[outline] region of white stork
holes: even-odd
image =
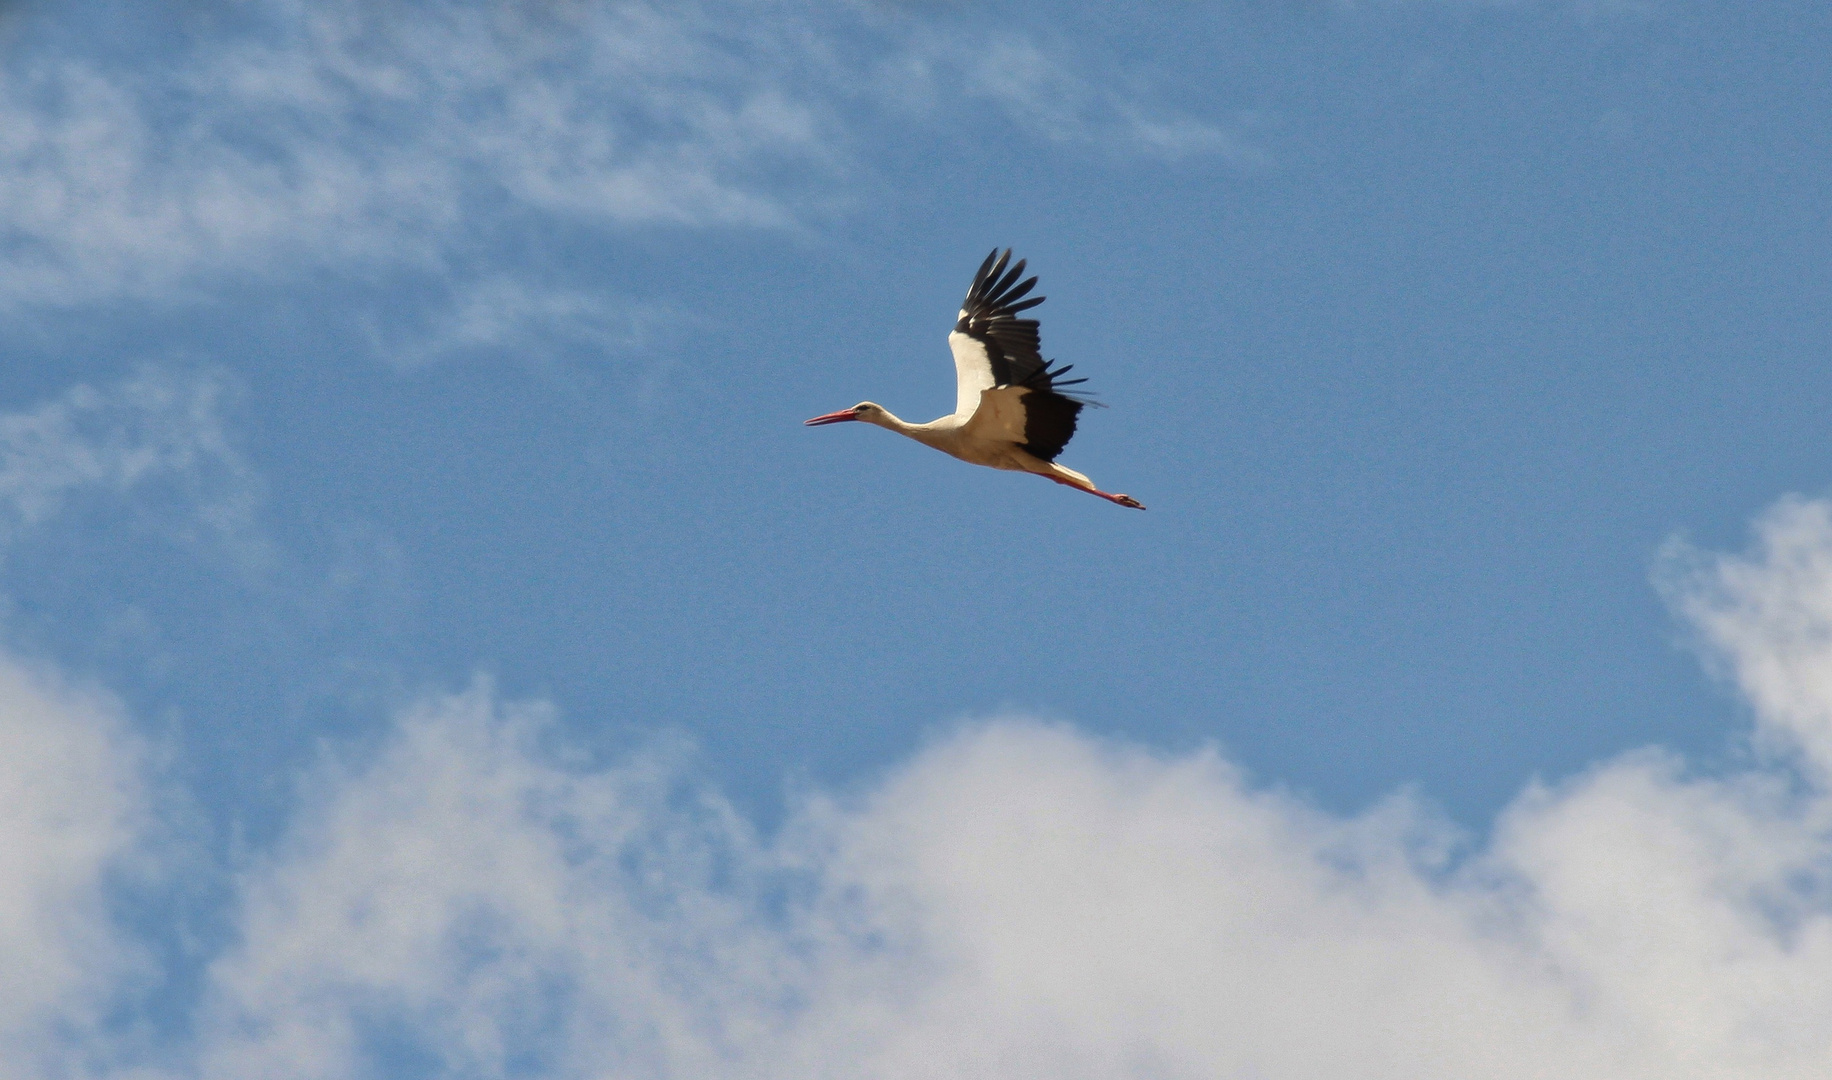
[[[1076,392],[1063,393],[1057,388],[1082,383],[1084,379],[1060,380],[1071,366],[1054,369],[1041,356],[1037,320],[1016,318],[1018,313],[1044,302],[1044,296],[1023,300],[1037,282],[1036,276],[1019,282],[1026,264],[1022,259],[1006,271],[1012,252],[993,249],[977,272],[949,339],[957,370],[958,394],[955,412],[928,423],[910,424],[871,401],[805,421],[807,427],[857,420],[886,428],[973,464],[1035,474],[1127,507],[1145,509],[1131,496],[1100,491],[1087,476],[1054,462],[1073,435],[1080,410],[1094,402]]]

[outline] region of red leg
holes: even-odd
[[[1063,485],[1079,490],[1085,491],[1122,506],[1144,510],[1145,506],[1128,495],[1105,492],[1093,487],[1084,487],[1065,478],[1046,473],[1038,473],[1046,478]]]

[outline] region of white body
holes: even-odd
[[[957,403],[955,412],[927,423],[911,424],[875,404],[856,418],[897,432],[967,462],[997,469],[1035,473],[1094,492],[1092,481],[1083,474],[1056,463],[1042,460],[1024,450],[1026,416],[1020,399],[1032,391],[1024,387],[996,387],[983,345],[959,331],[950,333],[949,342],[957,369]]]
[[[1069,369],[1053,372],[1039,354],[1035,320],[1016,320],[1017,313],[1041,303],[1043,298],[1022,299],[1037,279],[1016,283],[1024,267],[1022,259],[1007,272],[1010,250],[986,257],[949,340],[957,375],[957,400],[955,412],[927,423],[909,423],[871,402],[808,420],[810,426],[857,420],[884,427],[967,462],[996,469],[1033,473],[1126,506],[1144,509],[1129,496],[1101,491],[1085,475],[1037,455],[1055,456],[1074,433],[1075,419],[1086,400],[1060,394],[1053,379]],[[1005,372],[1010,380],[1002,386],[997,372]]]

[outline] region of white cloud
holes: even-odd
[[[1561,790],[1531,792],[1504,819],[1493,846],[1453,873],[1438,869],[1445,828],[1402,799],[1354,820],[1334,820],[1279,795],[1251,789],[1213,754],[1173,760],[1024,722],[975,727],[933,748],[859,806],[813,805],[782,844],[761,846],[719,801],[670,784],[668,771],[645,764],[599,772],[564,766],[538,750],[540,724],[475,694],[421,710],[379,761],[336,784],[293,845],[249,882],[243,946],[218,962],[203,1074],[351,1077],[385,1070],[404,1047],[439,1074],[790,1077],[1316,1077],[1810,1077],[1832,1060],[1821,1019],[1832,1000],[1832,925],[1825,912],[1823,811],[1788,803],[1768,777],[1689,781],[1657,755],[1618,761]]]
[[[105,1008],[124,985],[148,973],[141,953],[112,923],[107,910],[107,883],[133,852],[148,814],[139,746],[127,733],[118,706],[102,697],[63,687],[7,657],[0,656],[0,745],[6,747],[0,777],[0,967],[0,1076],[62,1075],[72,1059],[87,1056],[83,1045],[97,1030]]]
[[[718,25],[642,5],[420,5],[405,9],[326,0],[256,5],[257,32],[195,39],[185,51],[139,67],[102,66],[65,55],[41,56],[0,78],[0,201],[9,301],[72,302],[116,295],[167,297],[189,275],[292,262],[439,265],[449,246],[491,231],[467,220],[473,214],[501,215],[503,203],[608,222],[780,225],[787,212],[750,179],[771,164],[820,157],[816,120],[806,106],[785,99],[748,57],[721,45]]]
[[[1680,541],[1669,545],[1656,579],[1699,634],[1710,658],[1720,660],[1754,708],[1759,743],[1768,750],[1800,754],[1822,783],[1832,778],[1832,589],[1825,584],[1832,579],[1832,503],[1795,497],[1782,500],[1755,523],[1756,547],[1746,556],[1709,556]]]
[[[543,724],[537,710],[504,711],[482,692],[425,706],[405,719],[394,746],[353,775],[320,777],[331,795],[305,808],[305,824],[286,851],[247,882],[243,946],[216,964],[203,1067],[204,1076],[344,1076],[359,1073],[382,1038],[437,1057],[456,1074],[502,1075],[517,1061],[537,1061],[561,1076],[597,1068],[641,1073],[716,1064],[719,1028],[739,1029],[768,1014],[767,985],[777,939],[758,924],[745,885],[760,855],[717,801],[693,799],[660,763],[640,761],[610,772],[567,768],[539,750]],[[735,879],[736,895],[724,895],[714,882],[723,873]]]
[[[76,499],[97,495],[116,497],[160,486],[183,508],[163,523],[167,532],[178,539],[208,539],[246,561],[265,557],[252,520],[260,489],[254,475],[227,439],[220,412],[231,388],[218,376],[208,373],[181,374],[150,367],[119,382],[99,387],[82,384],[29,411],[0,415],[0,542],[51,518]],[[150,512],[154,501],[141,498],[137,505]]]
[[[783,1077],[983,1077],[1810,1078],[1832,1065],[1832,799],[1818,776],[1775,764],[1704,778],[1661,751],[1635,752],[1556,786],[1530,786],[1478,848],[1408,796],[1344,819],[1250,783],[1213,751],[1173,757],[1020,720],[965,726],[856,801],[810,797],[780,837],[767,842],[664,757],[606,769],[566,759],[541,711],[500,707],[481,689],[419,707],[368,763],[318,774],[294,839],[246,879],[239,945],[216,961],[200,1051],[204,1076],[359,1076],[417,1063],[440,1075]],[[1822,718],[1831,709],[1832,505],[1792,501],[1763,520],[1755,554],[1702,563],[1672,593],[1743,676],[1761,720],[1816,760],[1829,749]]]
[[[494,354],[520,349],[543,355],[567,346],[585,347],[603,355],[627,354],[651,343],[659,328],[687,324],[690,317],[657,304],[618,299],[557,286],[533,287],[516,278],[504,276],[461,283],[446,305],[427,312],[423,321],[406,328],[382,319],[370,320],[370,339],[375,352],[397,368],[412,369],[446,358],[478,352]]]
[[[280,543],[271,532],[268,482],[229,431],[244,388],[223,371],[146,366],[119,380],[79,385],[30,408],[0,415],[0,611],[0,638],[95,651],[76,654],[130,661],[131,669],[169,674],[185,663],[171,642],[233,625],[224,647],[297,648],[296,630],[310,626],[312,645],[334,648],[345,632],[396,631],[409,606],[402,584],[410,570],[396,541],[363,521],[320,521],[320,543],[301,547]],[[134,576],[142,571],[181,578],[198,573],[217,586],[204,622],[195,606],[138,588]],[[326,657],[310,649],[290,659],[317,669]],[[124,589],[94,588],[97,580],[122,582]],[[152,560],[136,570],[135,555]]]
[[[1269,163],[1270,156],[1217,124],[1175,112],[1154,112],[1133,95],[1087,81],[1059,58],[1024,38],[1005,36],[981,42],[963,71],[946,73],[952,78],[963,79],[970,94],[995,102],[1016,126],[1057,142],[1102,147],[1117,157],[1148,156],[1171,160],[1210,155],[1238,167],[1260,167]],[[930,53],[937,60],[954,52],[935,44]]]
[[[396,268],[463,278],[476,253],[539,222],[567,230],[641,225],[785,228],[835,198],[834,187],[861,168],[853,152],[863,126],[882,122],[882,106],[967,94],[994,102],[1018,127],[1050,140],[1103,144],[1160,156],[1252,156],[1212,125],[1097,87],[1063,60],[1012,34],[960,60],[956,37],[926,29],[920,17],[821,1],[715,0],[697,4],[368,4],[353,0],[260,0],[176,47],[103,60],[67,44],[22,44],[0,79],[0,305],[89,303],[126,297],[171,300],[256,272],[327,268],[358,277]]]
[[[241,871],[230,913],[237,940],[211,958],[185,1045],[157,1048],[168,1075],[217,1078],[400,1075],[845,1078],[1014,1077],[1776,1078],[1824,1076],[1832,1056],[1832,792],[1832,502],[1788,499],[1761,518],[1750,553],[1710,557],[1675,547],[1661,578],[1673,602],[1748,697],[1769,754],[1721,776],[1699,776],[1661,750],[1635,752],[1555,785],[1532,784],[1478,843],[1405,795],[1345,818],[1248,781],[1215,751],[1172,756],[1018,719],[964,726],[858,797],[806,796],[780,834],[766,838],[693,777],[690,755],[665,749],[606,767],[575,754],[541,707],[503,706],[485,686],[409,709],[386,740],[304,776],[290,837]],[[179,859],[152,843],[143,759],[112,704],[59,688],[0,656],[0,969],[0,1075],[47,1075],[116,1046],[102,1016],[158,973],[106,909],[107,881],[126,859]],[[182,438],[123,443],[167,448],[97,458],[41,453],[42,489],[11,488],[17,515],[50,513],[73,484],[126,484],[184,458]],[[9,448],[71,445],[99,402],[157,393],[78,393],[1,431]]]

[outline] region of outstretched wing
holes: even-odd
[[[1019,281],[1026,264],[1023,260],[1007,269],[1011,254],[1010,248],[1001,254],[995,249],[981,265],[962,305],[957,324],[949,338],[957,368],[958,385],[957,414],[970,415],[979,405],[981,391],[997,386],[1022,385],[1045,366],[1041,356],[1037,320],[1017,318],[1018,314],[1043,302],[1044,296],[1023,299],[1037,283],[1035,277]]]
[[[1060,388],[1086,382],[1082,379],[1060,379],[1070,368],[1053,369],[1041,356],[1038,320],[1018,318],[1018,314],[1045,301],[1041,296],[1025,299],[1038,280],[1034,277],[1020,281],[1026,264],[1023,259],[1010,266],[1011,250],[993,250],[977,272],[949,339],[957,370],[957,415],[983,420],[975,427],[1011,430],[1012,440],[1042,460],[1053,460],[1073,435],[1078,412],[1091,401],[1073,393],[1062,393]],[[1026,416],[1022,437],[1017,437],[1017,416],[1004,417],[1005,408]],[[1000,416],[979,418],[974,414],[998,402]]]

